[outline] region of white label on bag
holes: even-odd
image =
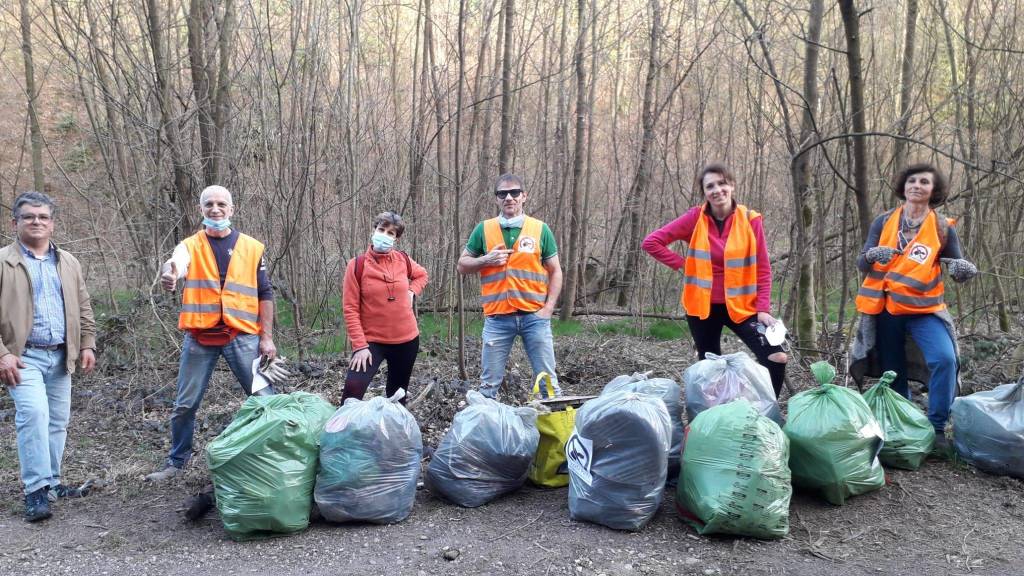
[[[586,484],[591,487],[593,480],[590,470],[593,453],[593,442],[579,435],[575,428],[572,435],[566,442],[565,447],[565,452],[570,473],[576,476]]]

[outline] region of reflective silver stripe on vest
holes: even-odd
[[[753,255],[745,258],[741,258],[727,259],[725,263],[726,267],[735,268],[741,268],[749,266],[755,265],[757,260],[757,255]]]
[[[219,313],[222,307],[218,304],[183,304],[181,310],[185,313],[206,313],[215,312]]]
[[[231,282],[225,282],[225,290],[230,290],[239,294],[256,297],[258,296],[258,292],[257,288],[250,287],[235,283]]]
[[[929,307],[944,303],[944,299],[942,295],[931,297],[917,297],[893,293],[889,292],[889,297],[894,301],[905,305],[917,307]]]
[[[220,285],[218,281],[214,280],[191,279],[187,279],[184,284],[185,289],[193,288],[197,289],[204,288],[208,288],[216,290],[220,290]]]
[[[548,278],[548,274],[534,272],[515,269],[510,269],[506,271],[510,277],[527,280],[534,281],[547,282]]]
[[[499,293],[485,296],[481,296],[481,303],[488,303],[505,300],[511,298],[515,298],[544,303],[547,297],[545,294],[540,294],[513,290],[509,290]]]
[[[687,257],[691,257],[696,259],[705,260],[711,260],[711,256],[709,251],[690,248],[687,252]]]
[[[880,298],[884,297],[884,292],[881,290],[877,290],[868,288],[861,286],[858,291],[858,296],[862,296],[870,298]]]
[[[712,286],[712,281],[702,279],[697,277],[684,275],[683,282],[684,280],[684,285],[693,285],[703,289],[711,290]]]
[[[892,272],[890,272],[887,277],[891,281],[900,283],[921,292],[927,292],[935,288],[941,281],[941,275],[937,275],[934,279],[927,284],[908,276]]]
[[[231,316],[247,321],[254,322],[258,322],[259,318],[258,314],[249,313],[244,311],[225,307],[223,311],[225,315]]]
[[[744,295],[756,294],[757,290],[757,284],[753,285],[749,285],[736,287],[730,287],[726,289],[726,297],[732,297]]]
[[[498,282],[506,278],[506,273],[503,269],[502,271],[490,274],[483,276],[481,276],[480,280],[481,284],[486,284],[491,283]]]
[[[881,280],[885,278],[887,272],[883,271],[879,271],[872,268],[867,272],[867,277],[877,280]]]

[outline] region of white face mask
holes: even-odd
[[[207,228],[217,231],[222,231],[230,228],[231,224],[230,219],[226,218],[219,220],[213,220],[209,218],[204,218],[203,225]]]
[[[395,243],[395,238],[387,234],[375,231],[371,237],[371,241],[374,251],[381,253],[386,253],[392,249]]]
[[[499,220],[499,223],[502,228],[522,228],[525,220],[525,214],[521,214],[512,218],[507,218],[502,214],[498,216]]]

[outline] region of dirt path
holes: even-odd
[[[215,511],[196,524],[184,520],[180,506],[207,481],[201,450],[229,421],[242,400],[227,374],[218,373],[198,418],[197,460],[184,477],[164,486],[148,486],[140,477],[157,466],[168,448],[166,424],[174,378],[173,362],[150,374],[111,374],[75,385],[73,416],[65,462],[66,479],[98,478],[103,486],[87,499],[58,503],[53,518],[37,526],[23,523],[13,428],[13,407],[7,394],[0,401],[0,517],[0,575],[268,574],[305,576],[346,574],[361,575],[509,574],[645,575],[666,574],[725,575],[784,574],[788,575],[971,574],[1010,576],[1024,575],[1024,481],[988,476],[961,464],[932,459],[918,472],[891,471],[884,489],[851,499],[845,507],[833,507],[814,495],[795,493],[791,508],[789,537],[779,541],[700,536],[677,518],[670,490],[657,517],[639,533],[625,533],[569,519],[566,489],[546,490],[531,487],[477,509],[461,509],[420,490],[412,516],[401,524],[340,526],[316,522],[302,534],[239,544],[227,538]],[[576,393],[594,393],[615,374],[657,366],[661,375],[678,375],[688,362],[678,344],[605,338],[558,340],[564,385]],[[418,363],[412,396],[433,382],[438,393],[415,412],[427,443],[435,444],[456,409],[460,397],[443,383],[453,379],[452,359],[429,348]],[[337,404],[338,367],[324,364],[296,382],[296,388],[321,393]],[[517,350],[510,369],[521,382],[528,365]],[[444,559],[445,550],[458,550],[455,560]]]
[[[177,512],[186,483],[157,488],[140,486],[139,492],[128,497],[99,493],[87,499],[59,504],[53,519],[38,525],[25,524],[11,505],[0,521],[0,574],[134,575],[139,574],[268,574],[306,576],[325,574],[393,575],[454,574],[622,574],[785,574],[789,575],[950,574],[1020,575],[1023,564],[1024,483],[983,475],[939,461],[931,461],[919,473],[891,472],[889,484],[881,491],[852,499],[845,507],[833,507],[810,495],[796,494],[792,504],[790,537],[773,542],[723,537],[700,537],[676,518],[670,494],[655,520],[639,533],[619,532],[569,519],[565,489],[547,490],[529,488],[478,509],[460,509],[421,491],[411,518],[394,526],[357,525],[343,526],[318,522],[299,535],[236,544],[226,536],[215,513],[192,525]],[[454,562],[443,559],[445,549],[459,550]]]

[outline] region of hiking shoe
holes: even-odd
[[[157,483],[163,482],[183,474],[183,469],[174,466],[168,463],[164,468],[145,476],[145,481]]]
[[[48,494],[48,498],[50,502],[55,502],[61,498],[80,498],[88,495],[91,488],[92,482],[90,481],[77,488],[67,486],[63,484],[59,484],[55,487],[50,487]]]
[[[949,458],[954,452],[953,445],[947,437],[943,434],[937,432],[931,454],[933,456],[944,458]]]
[[[50,518],[52,514],[49,505],[48,495],[49,487],[45,486],[25,496],[25,508],[24,517],[27,522],[35,522]]]

